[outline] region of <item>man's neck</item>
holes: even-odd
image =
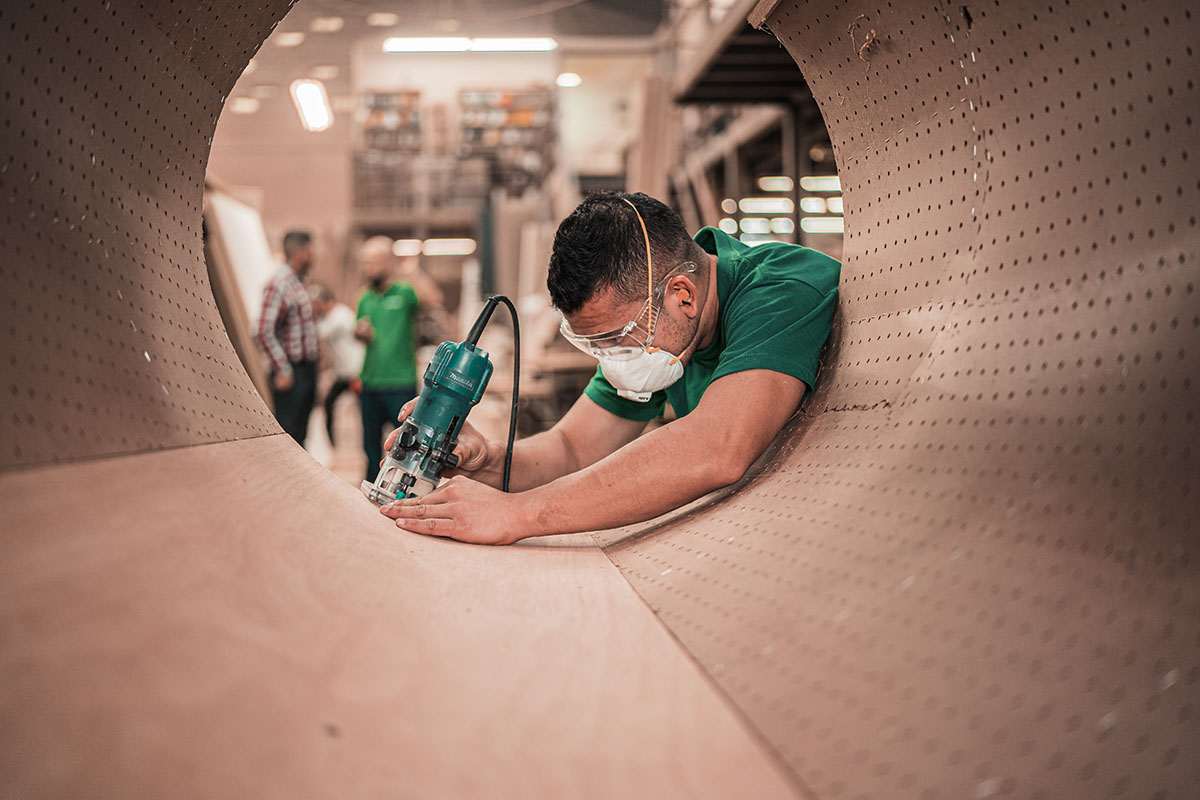
[[[717,287],[717,269],[718,259],[716,255],[709,254],[709,272],[705,299],[700,322],[700,333],[696,351],[702,350],[710,346],[714,340],[718,329],[719,311],[719,299]]]

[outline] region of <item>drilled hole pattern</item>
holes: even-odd
[[[1196,15],[1172,2],[835,3],[783,1],[766,22],[801,67],[824,113],[844,185],[847,229],[839,318],[819,388],[772,455],[739,493],[634,538],[608,536],[608,552],[651,605],[784,758],[799,783],[821,798],[1194,798],[1200,780],[1200,593],[1197,570],[1200,481],[1200,291],[1196,215],[1200,205]]]
[[[0,467],[22,466],[265,434],[279,431],[234,354],[214,304],[203,261],[200,222],[201,187],[213,129],[227,91],[289,3],[69,3],[38,0],[0,6],[0,54],[4,71],[0,141],[0,237],[6,256],[0,263],[4,405],[0,423]]]

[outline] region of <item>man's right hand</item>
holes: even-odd
[[[357,322],[353,334],[355,338],[364,343],[370,343],[374,337],[374,329],[368,317],[362,317]]]
[[[490,463],[490,453],[499,445],[493,445],[468,422],[464,422],[458,437],[458,442],[454,452],[459,458],[457,469],[447,472],[445,476],[463,475],[488,484],[499,486],[502,476]],[[389,452],[404,422],[411,414],[419,398],[414,398],[403,406],[397,418],[397,428],[391,432],[385,442],[384,451]]]
[[[294,375],[290,372],[279,372],[274,374],[273,379],[273,385],[276,390],[281,392],[290,390],[294,384]]]

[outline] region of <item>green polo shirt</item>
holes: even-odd
[[[374,339],[366,345],[361,375],[364,389],[391,389],[415,387],[417,382],[416,358],[415,353],[418,298],[414,288],[408,283],[394,282],[381,294],[369,288],[362,294],[357,307],[357,319],[368,318],[374,330]]]
[[[803,380],[810,392],[815,385],[819,356],[828,336],[835,307],[841,262],[804,246],[770,242],[752,248],[716,228],[705,227],[693,237],[706,252],[717,256],[717,293],[719,300],[719,320],[715,337],[708,347],[695,352],[684,370],[683,377],[665,390],[656,392],[648,402],[641,403],[618,396],[599,368],[584,393],[603,408],[627,420],[647,421],[661,415],[668,400],[679,418],[694,410],[707,386],[718,378],[741,371],[764,368]]]

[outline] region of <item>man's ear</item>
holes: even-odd
[[[670,280],[667,291],[667,298],[673,301],[688,318],[693,318],[699,313],[698,292],[695,284],[687,275],[678,275]]]

